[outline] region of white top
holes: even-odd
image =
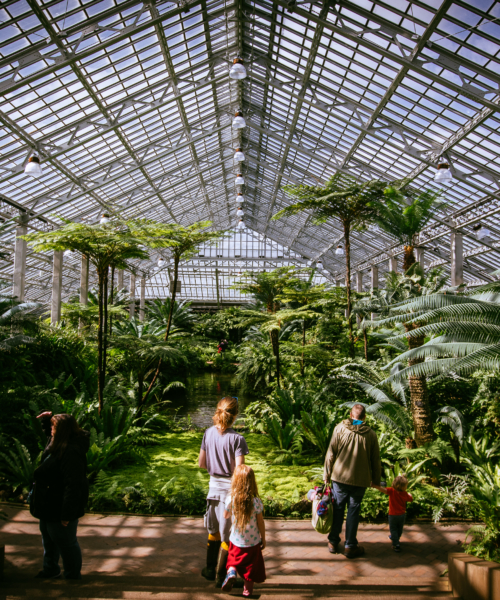
[[[251,547],[261,543],[261,538],[257,523],[257,517],[256,515],[263,512],[263,504],[260,498],[254,497],[253,501],[254,507],[251,517],[244,531],[242,532],[236,527],[234,513],[232,515],[232,525],[230,537],[230,541],[237,547],[242,548]],[[228,512],[232,512],[232,499],[230,495],[228,495],[225,502],[226,509]]]

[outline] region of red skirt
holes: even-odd
[[[260,544],[250,547],[239,548],[230,541],[227,565],[227,570],[231,567],[235,567],[239,575],[244,579],[253,581],[257,583],[263,583],[266,579],[266,575],[264,561]]]

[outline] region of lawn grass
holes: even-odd
[[[168,433],[157,436],[158,444],[145,449],[148,464],[121,465],[109,473],[117,477],[121,484],[134,485],[139,482],[144,483],[151,477],[150,471],[154,468],[154,477],[158,478],[157,485],[161,486],[181,472],[205,484],[208,491],[209,475],[198,467],[198,458],[203,432],[186,431],[179,433]],[[268,458],[274,446],[267,436],[249,433],[244,435],[251,453],[246,457],[246,463],[254,469],[260,494],[263,498],[284,500],[296,502],[305,494],[312,485],[310,476],[307,472],[312,466],[320,466],[320,460],[315,462],[313,457],[307,466],[300,465],[274,465]]]

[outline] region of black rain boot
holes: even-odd
[[[215,584],[217,588],[220,588],[225,579],[226,575],[226,570],[228,555],[228,551],[222,547],[220,547],[216,569],[216,575],[215,579],[216,583]]]
[[[211,581],[215,580],[216,576],[216,571],[219,553],[219,551],[221,544],[221,540],[208,540],[207,549],[207,563],[206,567],[202,569],[202,576]]]

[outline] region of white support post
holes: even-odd
[[[16,228],[16,233],[14,257],[13,289],[12,293],[20,302],[24,302],[25,296],[25,283],[26,265],[27,243],[25,240],[20,239],[20,236],[27,235],[27,224],[26,217],[22,215],[20,220],[20,224]]]
[[[362,271],[358,271],[356,274],[356,290],[358,293],[362,293],[363,291],[363,273]]]
[[[53,271],[52,286],[51,309],[51,324],[55,325],[61,320],[61,308],[62,286],[63,253],[63,251],[55,251],[53,257]]]
[[[124,289],[124,271],[121,269],[117,271],[117,291]]]
[[[395,256],[391,256],[389,259],[389,270],[393,272],[397,272],[398,270],[398,264],[397,257]]]
[[[136,304],[135,299],[136,277],[135,275],[131,273],[130,276],[130,299],[129,315],[132,319],[135,315],[135,308]]]
[[[146,285],[146,281],[145,277],[141,277],[140,282],[140,300],[139,317],[140,321],[144,321],[145,313],[145,297]]]
[[[452,230],[451,235],[451,286],[458,286],[464,284],[463,269],[463,242],[462,233]]]
[[[425,252],[423,247],[417,247],[416,250],[416,261],[420,263],[421,267],[425,270]]]
[[[81,304],[86,305],[88,304],[88,297],[89,275],[89,261],[87,257],[82,254],[81,259],[80,289],[80,297],[79,299]],[[84,329],[84,323],[81,318],[79,321],[79,329]]]

